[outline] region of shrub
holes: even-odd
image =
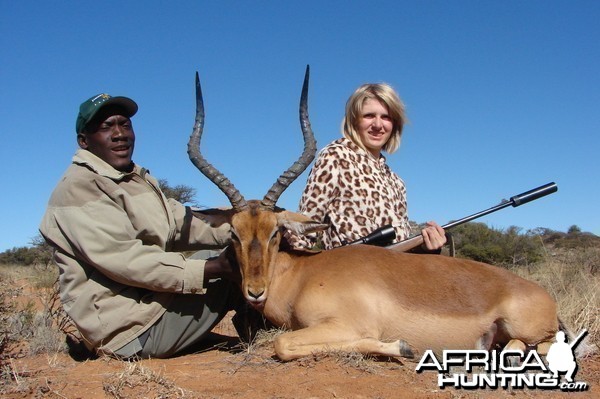
[[[505,230],[493,229],[482,223],[467,223],[450,230],[454,239],[457,256],[471,259],[487,263],[502,265],[526,265],[540,261],[543,255],[543,243],[536,231],[529,231],[522,233],[520,228],[512,226]]]

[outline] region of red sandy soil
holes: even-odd
[[[105,358],[78,362],[65,353],[39,355],[13,359],[10,366],[19,379],[3,397],[8,398],[76,398],[89,399],[112,398],[405,398],[505,398],[509,397],[580,398],[600,398],[600,355],[578,360],[579,370],[575,380],[588,383],[588,391],[572,393],[534,389],[526,390],[469,390],[449,388],[440,389],[437,385],[437,372],[415,373],[416,362],[391,359],[359,359],[335,354],[323,355],[284,363],[273,357],[272,350],[268,345],[248,351],[237,345],[237,338],[215,334],[212,341],[195,353],[164,360],[153,359],[136,362],[126,362]]]
[[[35,355],[15,355],[6,365],[13,377],[8,385],[0,386],[0,397],[9,399],[26,398],[76,398],[89,399],[112,398],[383,398],[504,398],[512,397],[578,398],[600,398],[600,354],[578,360],[579,368],[575,380],[587,382],[588,389],[583,392],[544,391],[539,389],[513,390],[472,390],[448,388],[440,389],[437,385],[437,372],[415,373],[416,362],[392,359],[363,359],[358,356],[344,356],[339,354],[321,355],[289,362],[281,362],[275,358],[270,344],[251,348],[240,344],[227,317],[216,329],[211,339],[193,353],[166,360],[153,359],[136,362],[126,362],[105,358],[77,361],[65,353],[55,353]],[[27,353],[26,347],[21,353]]]

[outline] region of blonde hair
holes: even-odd
[[[386,106],[393,123],[393,129],[392,134],[387,142],[382,149],[390,154],[394,152],[399,148],[403,127],[407,120],[405,112],[405,106],[394,89],[389,85],[385,83],[370,83],[361,85],[350,97],[346,104],[345,116],[342,122],[342,134],[366,151],[366,149],[356,129],[357,123],[362,114],[362,109],[364,104],[367,99],[376,99]]]

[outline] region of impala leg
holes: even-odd
[[[536,351],[538,352],[538,354],[545,356],[547,355],[550,347],[553,343],[552,341],[542,341],[544,342],[540,342],[536,347]]]
[[[527,347],[527,346],[523,341],[516,339],[511,339],[506,345],[503,349],[503,351],[510,350],[518,350],[525,354]],[[520,363],[520,359],[517,359],[513,357],[509,358],[509,365],[512,367],[517,367]]]
[[[498,327],[496,323],[493,323],[490,327],[488,331],[483,334],[476,343],[476,349],[491,350],[498,331]]]
[[[505,346],[503,350],[520,350],[525,354],[528,348],[526,344],[520,340],[516,339],[513,339]],[[535,349],[538,354],[542,356],[547,356],[549,349],[555,341],[549,340],[546,341],[543,341],[535,345]],[[511,360],[510,362],[512,366],[516,366],[515,361]]]
[[[519,350],[523,352],[525,352],[527,348],[527,346],[523,341],[516,339],[511,339],[506,345],[503,349],[504,350]]]
[[[375,354],[394,357],[413,357],[413,353],[408,344],[404,341],[400,340],[392,342],[383,342],[374,338],[362,338],[353,334],[343,333],[344,329],[337,326],[333,326],[324,324],[290,332],[281,335],[277,337],[274,343],[276,355],[282,360],[286,361],[310,355],[317,352],[324,352],[334,350],[349,352],[357,352],[365,354]]]

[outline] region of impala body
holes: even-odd
[[[313,160],[316,147],[307,112],[308,67],[300,103],[300,119],[305,141],[304,152],[298,161],[280,177],[262,200],[247,201],[224,176],[204,160],[199,151],[204,115],[200,85],[197,77],[197,116],[188,151],[192,162],[228,196],[233,209],[218,213],[206,212],[201,217],[214,224],[231,223],[233,243],[227,250],[233,251],[241,270],[242,280],[241,288],[246,300],[274,324],[293,330],[280,335],[275,342],[275,353],[282,359],[287,360],[308,355],[316,351],[338,350],[411,357],[428,349],[488,349],[506,347],[523,350],[527,347],[537,347],[543,352],[553,339],[559,326],[555,301],[541,287],[506,270],[478,262],[435,255],[415,255],[377,247],[354,245],[316,253],[287,249],[283,235],[287,230],[299,235],[314,232],[327,227],[299,214],[275,208],[278,197]]]

